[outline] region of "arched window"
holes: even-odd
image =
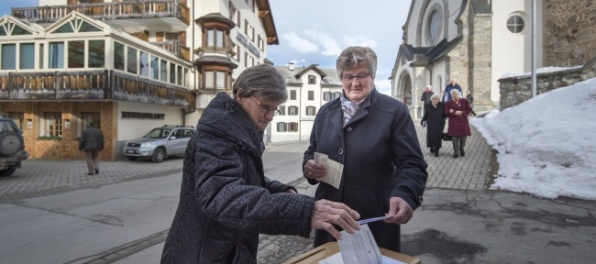
[[[436,9],[431,12],[431,13],[428,20],[428,34],[429,40],[433,43],[435,43],[438,39],[442,30],[442,13],[440,10]]]

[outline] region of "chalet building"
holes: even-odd
[[[391,77],[392,83],[392,95],[409,105],[413,118],[420,118],[423,106],[420,97],[426,86],[431,85],[435,93],[442,93],[451,79],[456,79],[465,93],[469,90],[475,98],[474,108],[481,111],[488,110],[499,104],[502,97],[500,89],[500,78],[509,73],[526,73],[531,71],[532,61],[532,1],[504,0],[495,1],[481,0],[412,0],[407,20],[403,27],[403,42],[399,48]],[[566,67],[584,65],[596,56],[596,37],[594,24],[596,5],[590,0],[536,0],[536,67]]]
[[[9,116],[21,126],[30,158],[77,159],[83,157],[78,150],[78,139],[89,122],[95,121],[106,135],[106,149],[100,154],[103,161],[123,158],[121,151],[126,140],[140,137],[152,128],[165,125],[180,125],[195,126],[203,110],[218,91],[231,93],[234,79],[244,68],[267,62],[267,45],[278,44],[277,35],[268,0],[191,1],[183,0],[146,0],[140,1],[96,0],[40,0],[40,7],[12,8],[11,16],[0,17],[0,115]]]
[[[276,66],[276,69],[285,77],[288,90],[288,100],[278,108],[280,114],[273,119],[266,132],[268,142],[298,141],[303,140],[309,140],[315,117],[321,106],[340,96],[343,87],[335,69],[323,69],[314,64],[307,67],[296,67],[292,62],[285,66]]]

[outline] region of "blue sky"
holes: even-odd
[[[377,53],[378,61],[377,77],[375,82],[382,92],[389,92],[389,78],[396,58],[399,46],[402,42],[402,27],[406,21],[411,1],[403,0],[371,0],[367,1],[351,0],[304,0],[300,1],[270,0],[271,8],[280,42],[278,46],[269,46],[269,58],[277,65],[285,65],[292,60],[298,66],[316,64],[324,68],[335,68],[335,61],[340,52],[345,48],[352,45],[365,45],[371,47]]]
[[[402,37],[402,27],[406,20],[411,1],[405,0],[371,0],[367,1],[351,0],[306,0],[298,1],[276,0],[269,0],[279,39],[281,44],[269,46],[269,59],[279,66],[285,65],[289,62],[293,62],[298,66],[308,66],[312,64],[317,64],[323,68],[334,68],[336,59],[341,50],[352,45],[363,45],[370,46],[377,54],[379,60],[378,64],[377,77],[375,81],[381,91],[389,93],[389,79]],[[10,14],[10,7],[38,6],[39,0],[2,0],[0,7],[0,15]]]

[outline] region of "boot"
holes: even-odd
[[[439,156],[439,149],[436,149],[434,153],[434,156],[437,157]]]
[[[465,154],[464,150],[460,150],[460,156],[463,156],[461,157],[465,156]]]

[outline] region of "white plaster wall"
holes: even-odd
[[[168,107],[155,105],[123,102],[119,102],[117,109],[118,134],[117,141],[134,139],[142,136],[153,128],[165,125],[182,125],[182,113],[179,107]],[[154,113],[166,114],[163,120],[159,119],[158,120],[152,119],[142,119],[122,118],[122,111],[127,112]],[[196,124],[186,124],[194,127]]]
[[[500,96],[498,79],[500,79],[504,74],[513,72],[518,73],[531,72],[531,66],[532,50],[531,41],[532,1],[504,0],[493,1],[493,24],[492,30],[493,34],[492,43],[492,64],[491,97],[492,101],[498,102]],[[541,68],[542,62],[542,0],[537,0],[537,19],[536,23],[537,48],[537,68]],[[513,34],[507,28],[507,19],[514,13],[523,17],[525,21],[525,25],[524,29],[521,33]]]

